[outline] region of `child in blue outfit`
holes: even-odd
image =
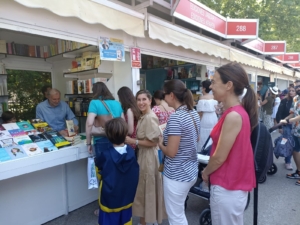
[[[135,195],[138,183],[139,173],[139,166],[136,159],[134,151],[131,146],[124,144],[124,142],[128,132],[128,128],[126,122],[121,118],[116,118],[107,122],[105,126],[105,130],[107,137],[113,146],[102,150],[100,154],[95,159],[95,164],[98,168],[100,172],[101,178],[99,190],[100,191],[99,208],[99,216],[98,221],[99,225],[132,225],[132,205]]]

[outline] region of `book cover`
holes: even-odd
[[[36,129],[27,121],[23,121],[21,122],[17,122],[18,127],[22,130],[25,131],[30,131]]]
[[[22,145],[22,147],[25,151],[28,156],[32,156],[43,153],[43,152],[38,146],[36,143],[32,143],[28,144]]]
[[[4,40],[0,40],[0,53],[7,53],[6,45],[6,41]]]
[[[15,129],[11,130],[8,130],[12,137],[17,137],[26,135],[26,134],[23,130],[19,129]]]
[[[41,150],[45,152],[49,152],[53,151],[58,150],[58,148],[54,146],[52,142],[50,140],[46,140],[46,141],[37,142],[37,144]]]
[[[73,83],[73,94],[78,94],[78,87],[77,80],[72,81]]]
[[[19,129],[18,125],[15,123],[9,123],[5,124],[2,124],[2,125],[6,130],[10,130]],[[4,111],[4,108],[3,109]]]
[[[66,120],[66,124],[68,133],[68,136],[75,136],[76,134],[74,126],[74,124],[73,120]]]
[[[29,48],[29,57],[36,57],[35,48],[35,46],[31,46],[31,45],[27,48]]]
[[[33,135],[29,135],[29,137],[32,141],[32,142],[36,143],[37,142],[45,141],[48,139],[42,134],[37,134]]]
[[[54,131],[48,131],[44,133],[45,137],[51,141],[57,148],[68,146],[69,146],[72,144],[65,139],[65,138],[56,131],[52,130]]]
[[[17,145],[22,145],[32,143],[32,141],[29,137],[28,135],[25,135],[21,136],[13,137],[14,143],[19,144]]]
[[[8,153],[12,160],[13,159],[17,159],[27,157],[27,155],[23,148],[21,147],[23,146],[15,145],[14,146],[8,147],[5,148],[6,152]]]
[[[0,133],[0,140],[7,139],[8,138],[12,138],[12,135],[6,130],[1,130]]]
[[[5,148],[0,148],[0,162],[8,161],[12,159],[11,158],[7,151],[6,152]]]

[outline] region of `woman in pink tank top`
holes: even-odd
[[[210,200],[212,223],[214,225],[222,225],[226,224],[235,225],[243,225],[243,213],[246,205],[248,192],[252,190],[256,184],[253,152],[250,140],[251,132],[258,122],[257,103],[255,92],[249,85],[248,75],[239,63],[229,63],[217,69],[212,81],[211,87],[215,100],[223,103],[224,107],[224,113],[210,134],[213,141],[210,160],[207,166],[202,173],[202,177],[205,182],[210,182],[211,186]]]

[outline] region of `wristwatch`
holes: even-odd
[[[136,145],[138,145],[139,141],[140,140],[136,139],[135,144]]]
[[[289,121],[289,119],[286,119],[287,124],[291,123]]]
[[[90,142],[88,145],[88,143],[85,145],[90,146],[91,144]]]

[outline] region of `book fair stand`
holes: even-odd
[[[264,78],[266,82],[273,82],[282,87],[300,77],[295,61],[289,61],[290,68],[275,63],[281,61],[285,62],[291,58],[272,58],[286,53],[285,42],[269,43],[258,38],[259,20],[235,20],[225,18],[195,0],[167,1],[160,0],[137,2],[94,0],[57,0],[53,1],[33,0],[1,0],[0,8],[0,102],[7,103],[8,99],[6,87],[6,69],[13,69],[52,72],[52,86],[61,91],[62,100],[68,101],[70,107],[78,118],[81,130],[83,134],[88,107],[88,101],[92,96],[92,84],[99,81],[105,82],[112,94],[116,97],[118,89],[123,86],[129,86],[135,94],[140,89],[148,88],[151,92],[161,88],[165,81],[172,79],[181,79],[194,94],[195,101],[200,93],[201,82],[213,75],[216,68],[233,61],[241,63],[249,75],[249,80],[252,87],[256,89],[258,78]],[[25,134],[21,131],[9,133],[9,130],[18,130],[22,124],[17,124],[5,130],[4,135],[16,135],[15,140],[23,142],[29,147],[24,150],[19,149],[1,150],[1,158],[17,156],[21,158],[0,161],[0,210],[1,224],[20,225],[39,225],[56,218],[96,200],[98,196],[98,190],[87,190],[87,148],[83,140],[72,145],[54,149],[50,134],[46,137],[24,132],[29,138],[23,139],[19,137]],[[40,147],[37,140],[49,141]],[[20,157],[21,152],[26,153],[27,157]],[[28,125],[34,126],[34,122],[30,121]],[[12,212],[17,212],[17,216],[13,216]]]

